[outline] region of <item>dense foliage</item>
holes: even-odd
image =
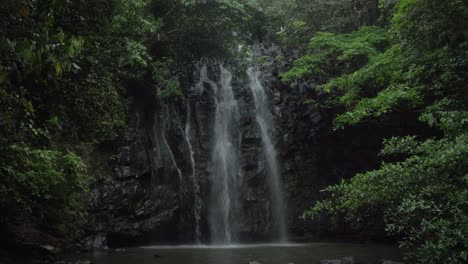
[[[86,192],[88,188],[88,176],[83,161],[72,151],[77,144],[92,144],[115,138],[118,129],[124,125],[126,102],[122,96],[125,80],[142,75],[148,59],[146,48],[142,43],[148,34],[157,30],[158,24],[143,17],[145,1],[104,0],[100,1],[22,1],[6,0],[1,5],[0,70],[0,162],[1,221],[4,229],[13,230],[19,226],[34,226],[51,231],[63,237],[73,237],[83,217]]]
[[[280,43],[285,47],[297,48],[307,43],[314,34],[321,31],[337,33],[346,33],[357,29],[362,26],[366,26],[373,25],[377,20],[381,11],[378,7],[380,1],[376,0],[258,0],[258,1],[267,14],[269,40]],[[391,0],[384,2],[394,2]]]
[[[74,238],[83,221],[86,210],[88,187],[97,172],[87,171],[82,149],[92,149],[103,143],[116,139],[126,122],[130,80],[142,80],[154,96],[167,100],[178,100],[184,96],[183,83],[190,80],[192,64],[202,57],[217,59],[226,57],[235,58],[239,44],[251,42],[261,33],[255,23],[261,20],[261,13],[254,1],[134,0],[61,1],[49,0],[4,0],[0,7],[0,201],[2,232],[18,233],[18,229],[38,229],[63,238]],[[23,237],[13,237],[12,241],[28,239]]]
[[[63,0],[3,0],[0,6],[0,212],[0,236],[19,230],[37,229],[62,238],[76,238],[86,214],[87,194],[96,172],[88,171],[81,148],[93,148],[116,139],[126,123],[131,80],[141,81],[155,98],[173,103],[181,102],[186,94],[184,87],[190,82],[193,64],[202,58],[234,63],[244,55],[241,47],[258,42],[276,42],[288,50],[305,51],[281,77],[285,83],[301,80],[313,83],[318,95],[308,103],[333,116],[335,130],[372,122],[400,130],[392,121],[406,118],[435,133],[420,133],[385,139],[381,155],[383,162],[380,169],[359,174],[325,190],[329,198],[319,202],[303,215],[312,218],[343,215],[358,228],[384,221],[389,234],[399,237],[401,245],[409,249],[409,260],[421,263],[465,263],[468,259],[468,133],[468,71],[468,42],[467,38],[468,2],[463,0],[135,0]]]
[[[410,249],[408,257],[412,262],[427,263],[465,263],[468,258],[467,245],[468,209],[468,144],[467,139],[468,72],[466,26],[468,22],[468,6],[466,1],[402,0],[395,4],[392,12],[381,12],[392,17],[380,19],[391,21],[390,26],[362,27],[352,33],[342,34],[331,32],[317,33],[311,41],[307,55],[297,60],[291,70],[281,75],[286,82],[299,78],[313,78],[318,84],[316,89],[326,96],[314,103],[326,109],[335,108],[344,110],[335,117],[335,127],[338,129],[375,120],[383,124],[393,117],[418,116],[419,121],[440,131],[441,137],[429,138],[423,134],[387,139],[380,154],[389,161],[383,163],[380,169],[357,175],[351,179],[327,188],[330,198],[317,203],[304,217],[315,217],[325,214],[335,216],[344,213],[349,221],[361,227],[384,220],[387,226],[387,231],[400,237],[401,246]]]
[[[4,157],[2,161],[4,165],[0,168],[3,178],[0,187],[0,203],[2,207],[3,221],[7,220],[7,224],[13,222],[27,224],[32,222],[47,230],[63,235],[77,235],[80,222],[84,220],[84,205],[82,201],[89,191],[86,169],[81,159],[71,152],[66,153],[56,150],[31,149],[23,145],[11,145],[2,149]]]

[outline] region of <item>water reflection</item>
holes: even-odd
[[[302,264],[310,264],[326,258],[341,258],[347,256],[354,256],[357,262],[371,262],[383,259],[392,259],[397,260],[401,259],[402,253],[396,246],[392,246],[369,244],[333,244],[318,243],[314,244],[291,244],[283,245],[275,244],[253,245],[215,246],[181,246],[175,247],[165,246],[157,246],[127,249],[124,251],[102,254],[73,256],[72,259],[77,260],[90,260],[97,264],[163,264],[248,264],[249,262],[256,261],[263,264],[285,264],[289,263]]]

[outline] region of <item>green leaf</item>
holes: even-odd
[[[54,116],[50,121],[51,121],[51,123],[57,126],[58,126],[59,122],[59,117],[58,116]]]
[[[19,49],[19,53],[24,60],[31,61],[33,60],[33,45],[28,41],[23,41],[20,45],[18,49]]]
[[[59,77],[62,73],[62,67],[61,63],[57,62],[54,63],[54,64],[56,76]]]
[[[7,79],[9,74],[8,72],[0,72],[0,84],[4,83]]]

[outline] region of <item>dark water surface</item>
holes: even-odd
[[[74,260],[90,260],[97,264],[166,264],[249,264],[250,261],[257,261],[262,264],[314,264],[323,259],[330,259],[341,258],[347,256],[353,256],[357,262],[369,262],[378,261],[384,259],[399,260],[402,256],[402,252],[395,246],[368,244],[343,244],[321,243],[313,243],[311,244],[272,244],[244,245],[223,247],[207,246],[184,246],[170,247],[160,246],[135,248],[125,249],[121,251],[110,253],[98,253],[91,255],[82,255],[73,257]],[[161,257],[155,257],[156,254]]]

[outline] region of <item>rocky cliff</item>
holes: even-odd
[[[194,84],[186,86],[186,99],[170,100],[155,96],[151,88],[142,83],[134,83],[129,86],[131,104],[127,127],[117,145],[118,154],[112,163],[113,172],[96,182],[88,234],[84,242],[88,248],[120,247],[135,244],[209,242],[209,227],[208,214],[209,194],[211,186],[214,117],[216,106],[212,84],[201,80],[200,66],[194,73]],[[270,100],[276,128],[273,133],[278,152],[287,208],[287,219],[290,236],[296,239],[320,231],[320,226],[314,226],[299,219],[300,214],[320,197],[320,189],[337,179],[350,176],[364,167],[373,167],[378,161],[368,161],[360,165],[360,158],[364,159],[374,153],[379,141],[370,141],[370,146],[361,146],[361,142],[346,142],[346,135],[331,133],[330,119],[304,103],[305,99],[316,97],[312,82],[297,83],[287,86],[280,82],[277,74],[291,63],[278,47],[255,46],[254,51],[256,59],[261,58],[260,78]],[[268,241],[272,236],[274,229],[272,206],[267,182],[264,162],[261,158],[261,138],[255,122],[255,109],[251,92],[248,88],[246,75],[240,74],[233,78],[232,85],[235,97],[239,106],[240,166],[242,180],[238,225],[239,241]],[[216,84],[221,80],[217,62],[207,65],[207,78]]]

